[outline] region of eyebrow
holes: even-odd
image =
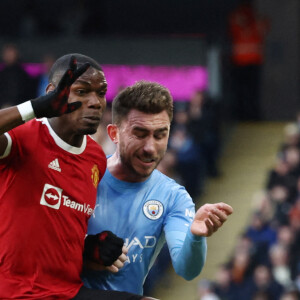
[[[162,127],[164,128],[159,128],[153,131],[156,133],[165,132],[163,131],[168,131],[169,128],[167,127]],[[151,130],[141,127],[134,127],[133,130],[141,131],[143,132],[147,132]]]
[[[88,86],[92,85],[87,81],[79,79],[78,79],[73,83],[73,85],[80,84],[90,85]],[[106,81],[104,82],[102,82],[100,90],[101,89],[105,89],[109,86],[108,85]]]

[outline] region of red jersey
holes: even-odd
[[[82,255],[88,220],[92,213],[95,205],[97,186],[106,169],[106,157],[100,146],[89,136],[85,136],[81,148],[70,146],[58,137],[45,119],[31,121],[10,131],[7,135],[11,143],[5,158],[0,159],[0,252],[0,299],[69,299],[75,296],[82,285],[80,278],[82,267]]]

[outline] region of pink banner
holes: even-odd
[[[155,81],[167,87],[170,91],[174,99],[178,101],[185,101],[190,99],[192,93],[196,90],[203,90],[207,88],[208,84],[208,76],[206,68],[201,66],[160,66],[138,65],[101,65],[105,73],[108,83],[107,100],[112,100],[120,89],[133,84],[139,80]],[[43,64],[24,64],[24,67],[29,74],[33,76],[37,76],[43,72],[44,72],[44,68]]]
[[[192,93],[198,89],[202,90],[207,88],[208,82],[207,70],[203,67],[197,66],[151,66],[141,65],[137,66],[119,65],[102,65],[103,69],[106,75],[108,83],[108,88],[107,99],[113,99],[113,98],[121,88],[134,84],[136,81],[141,80],[155,81],[167,87],[170,91],[175,101],[176,100],[185,101],[190,99]]]

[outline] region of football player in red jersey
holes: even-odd
[[[97,62],[91,58],[80,54],[69,54],[57,59],[51,70],[46,94],[37,98],[0,111],[0,223],[0,299],[7,299],[143,299],[143,297],[127,293],[90,290],[83,287],[80,278],[82,267],[82,255],[87,222],[93,211],[95,205],[97,186],[106,169],[106,158],[101,148],[89,135],[96,132],[106,105],[107,82],[103,71]],[[112,261],[118,258],[123,262],[127,257],[121,252],[111,251],[115,256]],[[122,242],[115,248],[122,248]],[[100,260],[106,260],[100,254]]]

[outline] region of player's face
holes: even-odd
[[[57,118],[50,119],[51,124],[57,123],[56,130],[60,132],[60,136],[70,143],[80,143],[83,135],[92,134],[96,132],[102,117],[104,111],[106,107],[106,99],[105,97],[107,89],[107,83],[103,72],[90,67],[87,71],[78,78],[71,86],[68,101],[70,103],[79,101],[83,104],[80,108],[69,114],[65,114]],[[52,83],[47,88],[47,92],[56,89]],[[60,80],[59,76],[56,81]]]
[[[126,120],[122,121],[121,125],[118,129],[117,140],[118,138],[117,148],[122,164],[128,173],[127,178],[128,181],[143,181],[150,176],[161,160],[166,152],[170,128],[170,121],[166,111],[156,114],[148,114],[135,110],[131,110]]]
[[[68,124],[72,125],[74,130],[81,134],[92,134],[96,132],[101,120],[104,111],[106,107],[106,99],[105,97],[107,89],[107,82],[103,72],[91,67],[73,83],[71,87],[68,102],[70,103],[78,101],[82,102],[82,106],[78,109],[70,114],[66,114],[64,117],[68,118]]]

